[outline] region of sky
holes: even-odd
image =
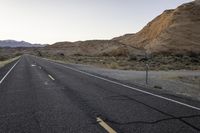
[[[17,40],[19,41],[24,40],[33,43],[52,44],[56,42],[65,41],[77,41],[81,40],[104,39],[109,39],[129,33],[133,33],[137,32],[143,28],[147,23],[167,9],[172,9],[184,3],[192,1],[193,0],[0,0],[0,40],[11,39]]]

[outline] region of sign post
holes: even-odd
[[[145,60],[146,74],[146,85],[148,85],[149,71],[148,73],[149,69],[148,60],[148,56],[146,52],[145,53]]]

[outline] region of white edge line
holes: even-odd
[[[74,71],[79,72],[83,74],[87,74],[86,75],[94,77],[108,82],[122,86],[136,91],[146,94],[156,97],[167,100],[167,101],[171,101],[171,102],[179,104],[193,109],[200,111],[200,108],[198,107],[193,106],[185,103],[174,100],[166,97],[151,93],[151,92],[146,91],[132,87],[118,82],[114,81],[101,77],[85,72],[77,69],[73,68],[57,63],[52,60],[47,59],[45,58],[41,58],[44,59],[53,63],[64,67],[70,69]]]
[[[48,75],[52,80],[56,80],[49,74]]]
[[[12,67],[1,80],[0,83],[1,84],[8,75],[18,63],[20,60],[20,58]]]

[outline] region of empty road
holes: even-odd
[[[135,88],[134,86],[125,84],[121,82],[110,79],[78,70],[72,65],[63,64],[28,55],[22,55],[19,60],[15,61],[0,69],[0,133],[108,133],[180,133],[195,133],[200,132],[200,102],[190,100],[184,98],[167,95],[151,90],[146,90],[142,88]]]

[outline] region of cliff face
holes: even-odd
[[[184,53],[191,52],[200,53],[200,0],[196,0],[196,1],[190,3],[184,4],[173,10],[168,10],[164,11],[161,15],[157,17],[152,21],[145,26],[141,31],[135,34],[131,34],[123,36],[118,38],[113,39],[124,44],[131,45],[138,48],[141,48],[153,53],[164,53],[162,52],[171,53],[171,52],[178,53]]]

